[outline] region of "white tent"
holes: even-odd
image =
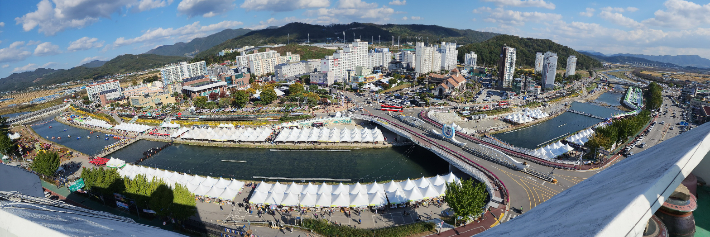
[[[229,180],[227,180],[220,177],[218,181],[213,185],[213,187],[224,188],[225,188],[232,182]]]
[[[254,192],[249,200],[249,203],[256,204],[263,204],[267,197],[267,193],[261,192]]]
[[[269,205],[273,204],[276,205],[280,205],[282,200],[283,200],[284,194],[283,192],[270,192],[264,202],[264,204]]]
[[[332,195],[331,207],[349,207],[350,203],[350,197],[348,193],[347,192],[343,192],[341,193]]]
[[[383,189],[387,192],[394,192],[398,190],[402,190],[402,188],[399,184],[398,182],[394,182],[392,179],[390,182],[383,185]]]
[[[368,194],[368,205],[373,206],[382,206],[388,203],[386,197],[383,192],[375,192],[377,193],[372,193]]]
[[[228,188],[223,189],[225,190],[217,197],[223,200],[234,200],[235,197],[239,194],[239,190],[232,189]]]
[[[367,185],[367,193],[371,193],[384,192],[383,188],[381,184],[379,184],[375,181],[374,183]]]
[[[203,196],[209,192],[211,188],[210,186],[199,185],[195,190],[193,193],[196,195],[201,196]]]
[[[299,193],[287,193],[283,198],[280,204],[284,206],[298,206],[299,202]]]
[[[293,183],[289,185],[285,192],[286,193],[292,193],[297,194],[302,192],[303,186],[295,183],[296,182],[291,182]]]
[[[332,194],[332,186],[328,184],[324,183],[322,183],[319,187],[317,193],[318,194],[328,194],[328,195]]]
[[[180,179],[177,180],[177,182],[183,185],[187,185],[194,177],[194,176],[183,173],[180,178]]]
[[[400,182],[400,186],[402,187],[402,190],[407,191],[412,189],[418,186],[415,183],[408,178],[406,181],[404,181]]]
[[[341,182],[339,185],[335,187],[331,193],[333,194],[348,193],[349,193],[349,186],[345,185],[344,186]]]
[[[443,185],[439,185],[433,186],[433,187],[438,194],[439,192],[439,196],[444,196],[445,194],[446,189],[446,185],[445,185],[441,184]]]
[[[367,191],[364,186],[357,182],[356,184],[352,185],[350,185],[350,194],[365,193],[367,193]]]
[[[194,176],[194,177],[190,182],[191,184],[200,185],[205,179],[206,181],[206,178],[199,176]]]
[[[328,142],[340,142],[340,130],[337,128],[333,128],[330,133],[328,140]]]
[[[346,128],[342,130],[340,134],[340,142],[349,142],[351,141],[351,137],[350,130]]]
[[[450,173],[442,177],[446,180],[447,183],[458,182],[459,182],[459,180],[454,174],[450,172]]]
[[[281,184],[278,181],[274,184],[273,184],[269,192],[283,193],[287,187],[286,186]]]
[[[235,180],[232,180],[227,186],[226,188],[229,189],[236,190],[237,192],[241,191],[244,186],[244,182]]]
[[[418,201],[423,199],[424,197],[419,188],[415,187],[410,190],[408,190],[404,191],[405,195],[406,198],[410,201]]]
[[[211,187],[215,185],[218,181],[218,180],[210,176],[209,176],[200,184],[203,185]]]
[[[353,207],[361,207],[368,206],[369,204],[368,196],[367,194],[363,192],[360,192],[356,194],[350,194],[350,206]]]
[[[428,187],[430,184],[429,179],[424,177],[423,177],[415,181],[416,185],[417,183],[417,187],[422,188]]]
[[[440,196],[440,193],[432,186],[428,186],[425,188],[420,189],[421,193],[422,194],[424,198],[431,198]]]
[[[332,197],[330,193],[321,193],[323,194],[319,194],[316,203],[316,207],[330,207],[331,205],[331,203]]]
[[[196,189],[201,186],[195,184],[189,183],[186,186],[186,187],[188,190],[190,192],[194,194]]]
[[[271,190],[272,186],[272,184],[264,183],[266,182],[261,181],[261,183],[259,183],[255,189],[255,191],[260,192],[267,193]]]
[[[316,203],[318,196],[319,195],[311,193],[307,193],[305,194],[301,194],[300,201],[300,206],[307,207],[312,207],[316,206]]]
[[[303,194],[309,193],[312,194],[317,194],[318,190],[318,186],[314,185],[310,182],[303,188],[304,189],[300,192]],[[315,200],[314,201],[315,203]]]
[[[212,187],[204,196],[215,198],[218,198],[225,190],[225,188],[220,188],[212,186]]]
[[[447,181],[439,175],[438,174],[434,177],[430,178],[430,183],[433,185],[441,185],[445,183]]]
[[[408,200],[405,194],[402,190],[396,190],[398,191],[390,192],[386,192],[386,195],[390,203],[395,204],[399,204],[406,203]]]

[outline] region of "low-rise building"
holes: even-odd
[[[446,96],[453,95],[457,90],[461,90],[465,89],[466,80],[459,72],[455,67],[435,89],[436,95],[441,97]]]
[[[316,72],[314,73],[310,73],[310,80],[311,84],[316,84],[321,85],[328,86],[332,85],[335,81],[335,79],[332,75],[332,74],[320,72]]]
[[[307,73],[306,68],[306,63],[302,62],[296,62],[292,63],[285,63],[279,64],[275,66],[275,74],[276,80],[284,80],[290,77],[298,76],[303,75]]]
[[[132,106],[144,108],[149,107],[157,108],[163,105],[177,102],[176,101],[175,98],[169,94],[156,94],[152,95],[144,94],[146,95],[134,96],[129,97],[129,100]]]
[[[222,92],[226,93],[227,83],[220,81],[218,82],[205,82],[197,84],[182,87],[182,92],[190,98],[194,98],[200,96],[208,96],[212,93],[216,93],[218,94]]]
[[[89,84],[86,88],[87,94],[91,102],[98,103],[105,105],[109,103],[113,100],[119,99],[122,95],[122,88],[121,88],[118,80],[111,79],[106,81]]]
[[[154,81],[154,82],[133,86],[122,89],[123,91],[122,93],[124,97],[139,96],[139,95],[152,94],[162,93],[164,92],[163,83],[160,81]]]

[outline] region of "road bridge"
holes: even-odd
[[[7,119],[7,123],[11,125],[19,125],[28,123],[32,122],[48,117],[65,110],[71,105],[68,103],[62,103],[64,104],[57,105],[47,108],[29,113],[21,115],[11,118]]]

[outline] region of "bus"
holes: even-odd
[[[379,110],[384,111],[398,112],[402,112],[404,111],[400,108],[398,109],[396,108],[382,108]]]
[[[400,106],[389,105],[387,104],[382,104],[381,107],[384,108],[400,109],[400,110],[404,107]]]

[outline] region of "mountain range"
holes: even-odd
[[[599,58],[601,60],[613,63],[635,62],[640,63],[653,63],[668,67],[685,67],[706,68],[710,68],[710,59],[703,58],[697,55],[678,55],[674,56],[668,55],[654,55],[632,54],[621,54],[605,55],[605,54],[593,51],[579,51],[585,54]]]
[[[167,56],[178,56],[191,57],[201,52],[211,48],[221,43],[245,34],[252,30],[239,28],[241,29],[226,29],[214,34],[204,37],[194,39],[187,43],[183,42],[176,43],[172,45],[166,45],[160,46],[145,53],[146,54],[153,54]]]

